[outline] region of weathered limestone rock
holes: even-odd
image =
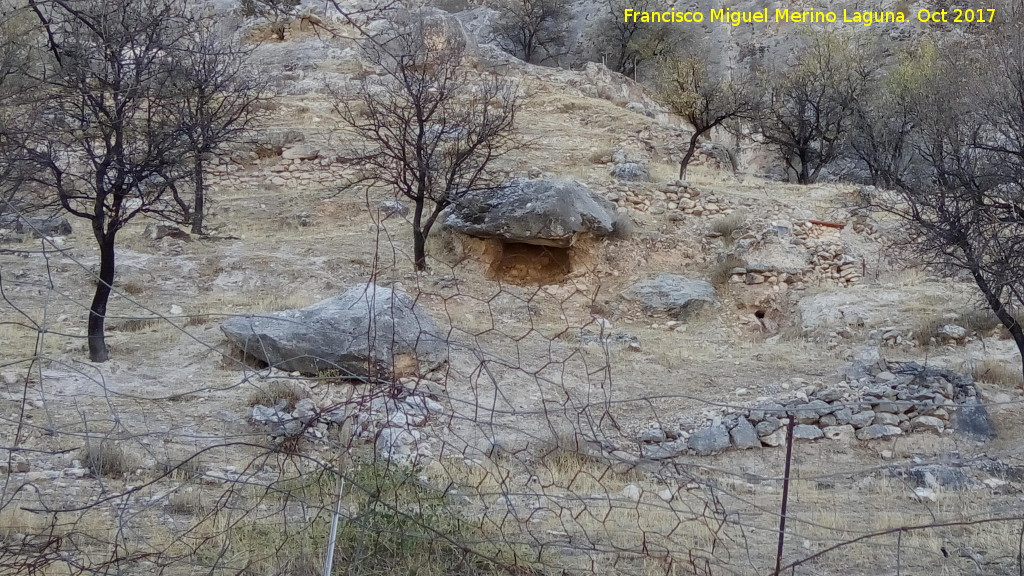
[[[628,300],[638,302],[648,314],[666,314],[684,319],[706,305],[717,304],[714,287],[706,281],[689,279],[681,276],[666,274],[661,274],[653,279],[642,281],[632,286],[622,294]]]
[[[702,455],[706,455],[725,450],[730,447],[730,434],[726,427],[722,425],[715,425],[695,431],[690,437],[687,444],[689,448],[698,454]]]
[[[408,295],[372,284],[356,285],[341,295],[301,309],[232,318],[220,327],[231,343],[247,353],[279,369],[313,375],[327,371],[337,371],[341,377],[385,376],[417,368],[431,368],[440,364],[446,356],[446,345],[440,328],[431,318],[415,305]]]
[[[552,246],[566,248],[574,244],[577,237],[582,234],[604,236],[612,233],[616,214],[615,206],[577,181],[564,179],[515,179],[495,191],[468,195],[457,202],[445,220],[445,226],[457,232],[476,237],[495,238],[508,242]]]

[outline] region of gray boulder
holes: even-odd
[[[469,194],[453,205],[444,225],[457,232],[476,237],[497,238],[505,241],[567,248],[572,245],[580,234],[604,236],[612,233],[615,219],[615,207],[608,201],[593,193],[584,185],[574,180],[560,179],[515,179],[500,188],[490,191]]]
[[[643,164],[632,162],[627,162],[614,165],[610,175],[617,179],[625,181],[631,181],[648,182],[652,180],[649,170]]]
[[[402,202],[395,200],[388,200],[380,203],[379,208],[381,215],[385,218],[397,215],[397,216],[404,217],[410,213],[410,208]]]
[[[678,275],[662,274],[655,278],[643,281],[633,285],[622,294],[625,299],[639,303],[647,314],[666,314],[680,318],[686,318],[704,306],[717,303],[714,287],[706,281],[689,279]]]
[[[715,425],[695,431],[688,440],[687,444],[690,449],[700,455],[707,455],[726,450],[730,447],[730,434],[727,428],[722,425]]]
[[[14,224],[14,231],[21,234],[28,234],[37,238],[69,235],[73,232],[69,221],[65,218],[60,216],[52,216],[50,217],[21,217]]]
[[[914,466],[907,474],[908,478],[918,486],[933,488],[940,487],[953,490],[967,490],[977,483],[961,468],[936,464],[932,465]]]
[[[440,364],[446,356],[446,347],[440,327],[426,314],[415,307],[409,295],[372,284],[362,284],[351,288],[341,295],[305,308],[265,314],[235,317],[222,324],[221,329],[230,342],[245,352],[279,369],[313,375],[326,371],[338,371],[342,377],[389,377],[398,365],[403,370],[413,367],[430,369]]]
[[[904,432],[897,426],[878,424],[873,424],[856,431],[856,439],[864,441],[884,438],[901,435]]]
[[[972,397],[965,400],[963,404],[954,412],[953,425],[955,430],[966,437],[979,442],[985,442],[995,439],[998,435],[985,406],[978,402],[976,398]]]
[[[794,439],[805,440],[815,440],[824,437],[824,434],[821,429],[816,426],[804,424],[799,424],[794,426],[793,435]]]
[[[732,444],[738,449],[761,448],[761,442],[755,427],[745,417],[740,417],[735,425],[730,432]]]
[[[307,160],[311,160],[317,158],[320,153],[320,148],[307,144],[301,143],[289,147],[283,150],[281,155],[283,159],[294,160],[292,159]]]

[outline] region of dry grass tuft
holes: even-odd
[[[145,290],[145,285],[141,283],[129,281],[125,283],[121,286],[121,290],[125,293],[132,295],[138,295],[142,294]]]
[[[174,492],[168,496],[168,507],[169,511],[176,514],[189,515],[197,515],[204,511],[205,507],[200,489],[190,486]]]
[[[970,372],[974,380],[1007,388],[1024,388],[1024,376],[1019,363],[986,358],[982,361],[965,366]]]
[[[935,316],[925,316],[917,321],[912,330],[913,337],[919,346],[924,347],[930,347],[933,343],[941,327],[949,323],[949,322],[941,317]]]
[[[123,332],[140,332],[151,329],[157,328],[164,320],[160,318],[131,318],[111,325],[109,330]]]
[[[84,467],[88,468],[95,476],[116,477],[128,475],[139,466],[140,458],[122,446],[111,440],[91,440],[78,452],[78,458]]]
[[[961,311],[953,323],[963,327],[970,332],[977,332],[986,333],[1002,325],[991,309],[971,309],[969,310]]]
[[[250,407],[258,405],[273,407],[284,401],[284,410],[293,410],[298,401],[310,397],[310,393],[307,387],[300,382],[275,380],[267,384],[256,384],[246,403]]]
[[[18,534],[29,534],[38,533],[46,527],[46,521],[45,516],[38,514],[34,514],[22,509],[17,503],[10,503],[4,508],[0,510],[0,542],[6,541]]]
[[[709,273],[709,280],[715,286],[720,288],[727,285],[732,276],[731,271],[736,268],[744,268],[748,263],[741,257],[733,253],[728,253],[719,262],[712,267]]]
[[[608,237],[618,240],[629,240],[633,235],[635,230],[635,226],[631,218],[625,214],[618,214],[613,223],[612,233]]]
[[[727,245],[731,245],[735,238],[735,233],[739,230],[746,224],[748,217],[746,213],[742,211],[737,211],[732,214],[720,217],[711,222],[710,227],[710,231],[714,234],[720,235]]]

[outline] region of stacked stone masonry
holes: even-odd
[[[976,388],[970,379],[945,370],[912,363],[891,363],[882,370],[875,366],[864,368],[864,377],[831,387],[804,386],[787,399],[763,400],[747,408],[711,417],[709,422],[688,431],[655,427],[642,430],[637,434],[642,456],[658,460],[685,454],[708,455],[726,450],[784,446],[791,419],[794,441],[824,440],[845,442],[878,440],[915,433],[949,434],[957,431],[975,440],[989,440],[995,435]],[[961,414],[958,422],[958,411],[970,411],[972,415]]]

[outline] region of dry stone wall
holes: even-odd
[[[687,429],[654,426],[639,431],[636,437],[644,457],[657,460],[684,454],[707,455],[731,449],[747,449],[785,445],[788,426],[792,420],[794,441],[869,441],[916,433],[951,434],[955,432],[973,440],[986,441],[995,437],[995,432],[971,378],[950,371],[909,362],[888,364],[884,366],[857,364],[848,372],[851,378],[832,387],[803,386],[787,398],[765,398],[746,408],[725,410],[708,418],[700,425]]]

